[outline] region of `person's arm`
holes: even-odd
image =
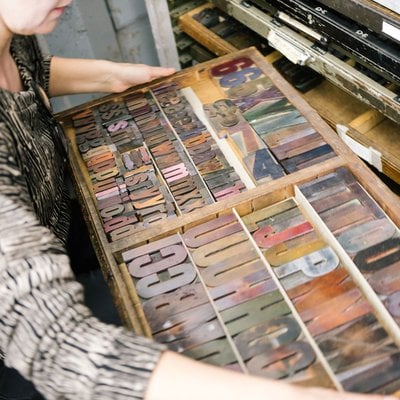
[[[176,71],[173,68],[157,67],[141,64],[121,63],[103,60],[65,58],[53,56],[51,60],[50,69],[49,94],[51,97],[79,93],[94,93],[99,92],[104,93],[121,92],[132,86],[148,82],[154,79],[170,75]]]
[[[165,351],[162,355],[158,364],[150,379],[144,400],[268,400],[272,399],[281,400],[382,400],[396,399],[396,397],[388,396],[358,394],[318,388],[306,388],[279,381],[247,375],[198,362],[173,352]]]
[[[15,142],[8,129],[0,125],[0,356],[4,356],[5,365],[16,369],[27,379],[32,381],[46,399],[108,399],[119,400],[132,399],[141,400],[149,378],[165,347],[120,327],[105,324],[96,319],[83,304],[83,291],[81,285],[75,281],[65,250],[60,241],[50,230],[39,222],[34,210],[23,172],[18,166]]]

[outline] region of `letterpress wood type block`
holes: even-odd
[[[366,314],[365,316],[322,335],[317,338],[318,343],[323,353],[329,359],[335,373],[345,390],[363,392],[391,393],[399,390],[400,384],[398,364],[399,356],[399,350],[376,319],[372,314]]]
[[[218,170],[207,173],[208,174],[203,177],[208,187],[213,193],[216,191],[222,190],[233,185],[237,183],[241,183],[240,178],[231,166],[227,168]]]
[[[297,155],[285,160],[281,160],[282,165],[288,173],[291,173],[314,165],[327,160],[335,156],[332,148],[329,144],[323,143],[321,145],[310,150],[307,150],[298,155]]]
[[[237,363],[237,358],[235,354],[232,349],[231,345],[227,339],[217,339],[202,345],[196,347],[184,352],[183,354],[200,361],[215,365],[223,366],[236,365]],[[241,368],[236,367],[235,370],[241,370]]]
[[[247,364],[250,371],[258,375],[265,376],[269,378],[276,379],[290,378],[295,377],[296,380],[301,381],[302,379],[295,375],[299,374],[302,375],[306,369],[311,368],[315,362],[315,353],[309,344],[301,341],[297,341],[280,346],[279,348],[269,352],[262,353],[252,358]],[[310,379],[309,378],[306,373],[306,379]]]
[[[282,279],[288,276],[299,272],[305,275],[301,280],[310,279],[327,274],[337,268],[339,264],[339,260],[337,256],[330,247],[325,247],[321,249],[304,255],[304,256],[274,268],[274,271],[278,278]]]
[[[215,317],[212,319],[210,318],[200,319],[200,309],[208,307],[210,313],[215,313],[209,303],[205,306],[201,306],[192,310],[189,312],[183,312],[182,318],[185,314],[191,319],[196,319],[197,324],[190,327],[186,326],[187,321],[168,330],[155,334],[154,337],[157,341],[168,344],[169,348],[175,351],[182,352],[188,351],[196,347],[203,345],[207,345],[218,339],[225,338],[225,333],[219,321]],[[175,334],[176,330],[178,330],[179,334]]]
[[[244,121],[240,114],[238,108],[229,100],[224,99],[222,100],[218,100],[211,104],[203,106],[209,120],[213,127],[218,133],[219,137],[222,138],[228,133],[227,128],[235,126]]]
[[[283,158],[284,154],[280,154],[285,150],[290,149],[296,147],[297,141],[301,140],[302,142],[310,137],[315,139],[321,137],[312,126],[307,122],[302,123],[304,124],[299,124],[283,128],[276,131],[272,133],[266,135],[262,135],[263,139],[270,149],[274,151],[279,158]]]
[[[172,291],[195,281],[197,275],[196,271],[188,258],[186,251],[177,235],[173,237],[158,241],[134,250],[123,253],[123,257],[128,267],[131,276],[136,280],[135,285],[139,296],[146,299],[165,293]]]
[[[326,242],[320,238],[318,234],[314,231],[310,231],[310,232],[300,236],[292,238],[271,247],[263,251],[263,253],[271,266],[276,267],[293,261],[302,256],[324,248],[326,246]]]
[[[252,260],[246,264],[246,270],[237,270],[233,273],[229,270],[224,274],[225,282],[222,280],[214,280],[208,276],[209,267],[200,272],[217,309],[221,311],[231,308],[261,295],[269,293],[277,289],[276,285],[271,276],[266,270],[262,268],[259,260]]]
[[[254,129],[261,137],[281,129],[306,123],[306,121],[302,114],[285,98],[273,103],[261,103],[252,109],[249,109],[244,115]]]
[[[192,284],[181,287],[170,293],[163,294],[152,298],[143,303],[143,309],[149,316],[148,321],[152,331],[158,341],[168,344],[170,348],[180,352],[221,337],[226,337],[221,325],[216,319],[216,314],[209,301],[206,292],[201,284]]]
[[[123,102],[108,102],[110,103],[105,103],[94,109],[95,114],[97,111],[97,116],[100,120],[102,124],[106,127],[115,121],[118,121],[122,119],[132,119],[128,111],[128,110]]]
[[[342,281],[331,289],[331,295],[327,297],[325,290],[327,290],[326,281],[331,282],[332,277],[328,274],[322,277],[316,278],[311,281],[290,290],[289,295],[293,301],[301,316],[310,331],[314,336],[318,336],[346,323],[369,313],[373,309],[362,295],[359,289],[355,287],[354,283],[347,285],[342,285],[345,278],[342,270],[330,272],[336,280],[338,273]],[[315,297],[302,295],[298,300],[296,297],[296,292],[310,291],[315,286],[316,288]],[[334,313],[325,313],[326,307],[336,312]]]
[[[338,239],[343,248],[352,258],[355,264],[366,278],[377,293],[390,314],[400,323],[395,305],[397,303],[391,301],[391,296],[395,296],[395,291],[399,284],[397,273],[392,274],[382,281],[382,275],[386,272],[395,270],[399,261],[400,251],[399,231],[383,212],[380,208],[351,175],[348,171],[340,170],[338,174],[346,176],[348,182],[344,189],[346,193],[351,193],[350,200],[348,196],[338,195],[332,196],[338,205],[328,202],[323,208],[324,197],[314,198],[311,203],[316,209],[323,220]],[[342,191],[337,193],[344,193],[341,182],[335,183],[335,179],[323,177],[320,179],[324,184],[325,192],[329,193],[329,189],[339,186]],[[304,192],[309,194],[312,186],[306,185]],[[320,181],[316,180],[315,185],[320,186]],[[344,199],[348,201],[343,203]]]
[[[148,323],[152,326],[153,331],[157,332],[163,329],[163,324],[164,324],[157,314],[160,313],[164,319],[169,316],[174,315],[180,312],[189,310],[200,305],[205,304],[209,302],[206,291],[200,283],[195,283],[193,284],[184,286],[175,290],[173,293],[167,293],[148,300],[143,303],[143,309],[148,316],[147,319]]]
[[[288,200],[264,209],[258,210],[252,214],[246,215],[243,219],[250,232],[252,232],[254,239],[259,247],[263,249],[267,249],[294,238],[299,237],[313,231],[313,226],[305,218],[292,200]]]
[[[179,209],[184,213],[188,213],[203,207],[207,204],[211,204],[213,200],[208,191],[204,190],[204,186],[202,181],[196,176],[186,176],[179,179],[175,179],[171,181],[169,187]]]
[[[228,214],[226,215],[208,222],[192,228],[184,233],[183,238],[186,245],[191,248],[198,248],[224,237],[242,231],[242,227],[236,217],[232,214]]]
[[[367,301],[361,299],[360,294],[354,283],[342,268],[328,274],[322,278],[316,278],[311,282],[293,289],[288,292],[300,314],[305,321],[307,326],[316,338],[339,380],[349,389],[348,385],[358,385],[369,379],[369,373],[377,360],[388,360],[386,359],[399,351],[389,337],[387,333],[371,313]],[[385,366],[379,361],[381,365],[376,381],[386,383],[398,380],[398,375],[393,375],[391,371],[392,366],[386,362]],[[341,336],[348,335],[349,340],[342,340],[336,339],[339,331]],[[373,386],[366,383],[363,390],[367,392],[372,390]],[[315,311],[321,306],[321,318],[316,317]],[[325,318],[327,314],[322,311],[324,307],[329,309],[329,320]],[[360,352],[362,348],[370,350],[361,357]],[[369,321],[367,325],[363,325],[360,321]],[[358,333],[359,328],[364,329],[363,333]],[[365,366],[360,368],[360,364]]]
[[[327,174],[319,177],[308,182],[304,183],[300,186],[301,191],[311,204],[320,199],[327,197],[336,192],[342,190],[348,186],[357,182],[353,174],[346,168],[339,168],[333,172]]]
[[[268,77],[264,76],[259,78],[243,83],[226,91],[227,96],[238,106],[241,112],[245,112],[263,101],[267,101],[273,103],[282,99],[285,97],[282,92],[278,89]]]
[[[202,279],[224,323],[229,334],[240,345],[246,336],[261,324],[272,323],[271,332],[267,330],[262,332],[262,338],[256,340],[259,344],[257,357],[253,355],[249,356],[246,350],[241,355],[252,373],[268,376],[274,376],[271,370],[279,369],[281,379],[295,374],[301,381],[305,370],[310,367],[314,370],[316,359],[314,351],[303,336],[297,322],[293,318],[292,323],[295,327],[294,332],[289,332],[285,335],[287,341],[280,346],[275,337],[274,320],[285,317],[291,319],[290,310],[259,255],[235,217],[229,214],[190,229],[184,234],[183,239],[191,250],[192,259],[198,267]],[[307,348],[307,354],[312,355],[304,365],[297,360],[301,353],[293,350],[301,347]],[[291,362],[281,365],[283,358],[292,358]],[[275,353],[272,359],[268,359],[268,353]],[[286,353],[285,347],[291,348],[293,352]],[[297,365],[298,369],[292,369],[293,365]],[[256,364],[263,359],[261,366]],[[240,253],[241,257],[233,256]],[[327,374],[321,370],[321,375]]]
[[[364,223],[358,224],[352,228],[337,236],[339,242],[349,254],[353,255],[369,248],[395,236],[396,232],[396,228],[394,224],[386,219],[374,219],[376,220],[371,220]]]
[[[73,117],[72,116],[73,126],[76,128],[82,127],[83,126],[90,125],[95,122],[95,118],[93,114],[90,110],[88,110],[83,114],[79,114]]]

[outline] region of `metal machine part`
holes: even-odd
[[[396,85],[378,81],[375,76],[368,71],[361,71],[353,67],[355,61],[340,57],[333,51],[329,51],[317,37],[311,37],[300,32],[278,20],[275,16],[247,1],[233,0],[214,0],[213,3],[230,15],[262,36],[268,39],[269,44],[280,52],[291,61],[300,65],[306,65],[318,72],[334,84],[353,95],[367,104],[375,108],[394,121],[400,124],[400,98],[396,90]]]
[[[398,44],[388,39],[383,38],[352,20],[314,0],[250,0],[249,3],[257,5],[261,9],[270,12],[278,20],[313,39],[323,48],[337,50],[355,59],[362,64],[393,82],[400,83],[400,50]]]

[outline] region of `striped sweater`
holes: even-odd
[[[68,226],[68,202],[64,186],[65,162],[62,144],[52,115],[44,105],[39,87],[47,90],[51,57],[42,57],[34,37],[14,37],[12,45],[12,53],[18,66],[25,89],[19,93],[13,93],[0,89],[0,312],[0,350],[8,366],[18,369],[26,378],[32,380],[39,391],[48,399],[143,399],[147,383],[164,347],[148,339],[137,336],[123,328],[106,325],[94,318],[83,304],[83,289],[74,279],[64,247]]]

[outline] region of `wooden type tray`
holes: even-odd
[[[163,80],[131,89],[121,94],[107,96],[59,114],[58,118],[67,135],[70,147],[69,160],[76,187],[102,268],[124,322],[139,334],[151,335],[196,358],[232,368],[308,385],[312,384],[349,390],[392,393],[400,388],[396,373],[400,334],[396,311],[396,284],[373,274],[375,265],[367,260],[379,259],[381,267],[396,270],[396,262],[391,255],[397,254],[398,228],[400,224],[400,201],[354,154],[328,125],[255,49],[247,49],[189,68]],[[111,241],[103,226],[115,215],[108,209],[99,211],[99,200],[104,201],[112,196],[94,190],[95,185],[115,175],[119,196],[126,194],[128,183],[121,178],[132,178],[131,163],[153,161],[154,174],[168,188],[174,185],[159,165],[163,162],[149,137],[140,140],[141,112],[147,109],[148,124],[154,119],[142,97],[155,94],[150,111],[158,110],[157,120],[163,120],[163,135],[172,135],[176,145],[184,143],[189,132],[180,130],[186,124],[196,122],[195,116],[200,116],[214,141],[212,151],[221,150],[227,162],[234,166],[247,187],[197,208],[135,227],[128,234]],[[302,138],[281,125],[278,131],[266,122],[269,131],[260,135],[279,165],[284,166],[285,174],[271,178],[256,180],[244,160],[260,148],[239,146],[232,125],[246,126],[238,105],[233,103],[237,79],[243,83],[243,75],[247,81],[263,79],[262,91],[271,91],[270,82],[289,102],[305,120],[292,125],[310,133],[300,147],[291,140]],[[256,314],[255,319],[236,324],[241,312],[217,306],[213,299],[230,300],[217,292],[223,287],[214,283],[208,289],[207,282],[220,278],[219,273],[209,274],[206,269],[228,268],[237,253],[244,261],[248,256],[251,267],[238,268],[245,274],[250,272],[267,274],[263,291],[257,292],[258,284],[250,290],[245,310]],[[346,278],[335,277],[338,293],[332,291],[329,300],[334,301],[342,288],[346,292],[337,300],[356,302],[351,313],[341,312],[335,319],[327,318],[338,305],[329,304],[324,311],[313,309],[322,303],[317,294],[304,298],[306,292],[321,287],[324,294],[331,285],[323,280],[331,274],[344,273]],[[199,325],[197,315],[209,327],[207,343],[187,342],[182,332],[169,332],[169,323],[186,311],[191,317],[189,331]],[[176,299],[176,290],[194,290],[195,283],[201,295],[199,314],[192,312],[197,303],[186,302],[175,311],[171,309],[155,319],[169,293]],[[320,146],[332,149],[327,158],[316,158],[293,170],[287,169],[288,151],[294,158]],[[259,346],[269,350],[262,354],[267,358],[253,360],[250,345],[260,323],[266,324],[263,329],[275,333],[271,352],[271,338],[262,339]],[[356,338],[371,349],[371,357],[364,362],[351,354],[361,353],[355,348],[344,349],[334,338],[342,336],[349,342]],[[193,115],[182,124],[176,124],[180,109],[164,109],[182,102],[181,93],[191,100]],[[371,241],[354,251],[346,237],[360,237],[359,224],[371,231]],[[122,155],[145,145],[147,161],[133,157],[127,162]],[[314,270],[323,267],[323,272],[301,274],[308,256],[316,251],[319,258],[310,258]],[[199,154],[183,150],[175,151],[187,165]],[[128,122],[131,142],[119,135],[117,144],[111,140],[118,129],[122,132]],[[205,228],[211,224],[211,235],[203,242],[193,233]],[[215,225],[221,221],[234,227],[221,235]],[[216,120],[215,101],[224,111],[235,111]],[[365,383],[376,364],[384,372]],[[192,176],[202,177],[198,162],[192,162]],[[239,281],[239,291],[243,290],[240,274],[232,281],[222,283],[235,285]],[[269,305],[277,305],[268,317],[256,308],[269,309]],[[255,94],[242,86],[239,92],[249,99]],[[383,239],[376,239],[376,232],[388,242],[388,247],[379,247]],[[128,113],[121,103],[130,104],[132,114]],[[88,150],[105,158],[88,157]],[[164,252],[160,252],[160,241],[167,244]],[[166,204],[168,196],[177,194],[171,191],[160,204]],[[259,118],[275,115],[276,107],[272,111]],[[115,163],[109,165],[110,149]],[[212,200],[216,198],[211,189],[207,193]],[[182,89],[170,94],[169,89],[178,87]],[[129,216],[138,218],[134,207]],[[106,151],[98,151],[103,146],[112,146]],[[339,356],[334,357],[332,351],[337,349]],[[355,244],[364,243],[361,236]],[[191,125],[193,135],[198,131]]]
[[[327,206],[325,196],[342,185],[355,189],[360,200],[365,194],[345,167],[333,172],[295,188],[295,197],[272,203],[265,199],[265,204],[250,211],[241,206],[231,208],[198,223],[155,241],[123,251],[120,256],[125,262],[120,267],[131,279],[133,291],[137,294],[145,315],[143,329],[174,350],[213,364],[272,378],[285,379],[304,385],[318,385],[354,391],[390,393],[398,390],[400,385],[397,361],[400,329],[395,320],[396,310],[391,306],[396,296],[389,288],[385,296],[381,278],[386,268],[398,269],[398,262],[386,259],[381,271],[368,271],[370,286],[349,258],[349,254],[356,260],[365,257],[365,248],[375,248],[374,239],[354,256],[357,250],[344,238],[355,233],[355,229],[374,225],[387,224],[387,234],[376,240],[382,244],[385,236],[397,250],[400,242],[398,230],[373,201],[360,207],[352,224],[337,210],[339,243],[318,216],[330,214],[334,208],[343,206],[339,197]],[[325,186],[319,193],[310,193],[309,186]],[[313,197],[314,209],[304,197]],[[321,200],[329,211],[320,209]],[[360,222],[360,218],[368,218],[368,222]]]
[[[346,144],[348,144],[355,153],[378,170],[395,182],[400,185],[400,143],[398,139],[399,125],[365,103],[336,86],[327,80],[323,80],[320,84],[303,94],[308,103],[337,131]],[[181,16],[179,20],[179,25],[182,30],[218,56],[239,50],[199,22],[193,17],[209,9],[215,8],[213,4],[207,3]],[[283,57],[276,51],[267,55],[266,59],[272,63]]]

